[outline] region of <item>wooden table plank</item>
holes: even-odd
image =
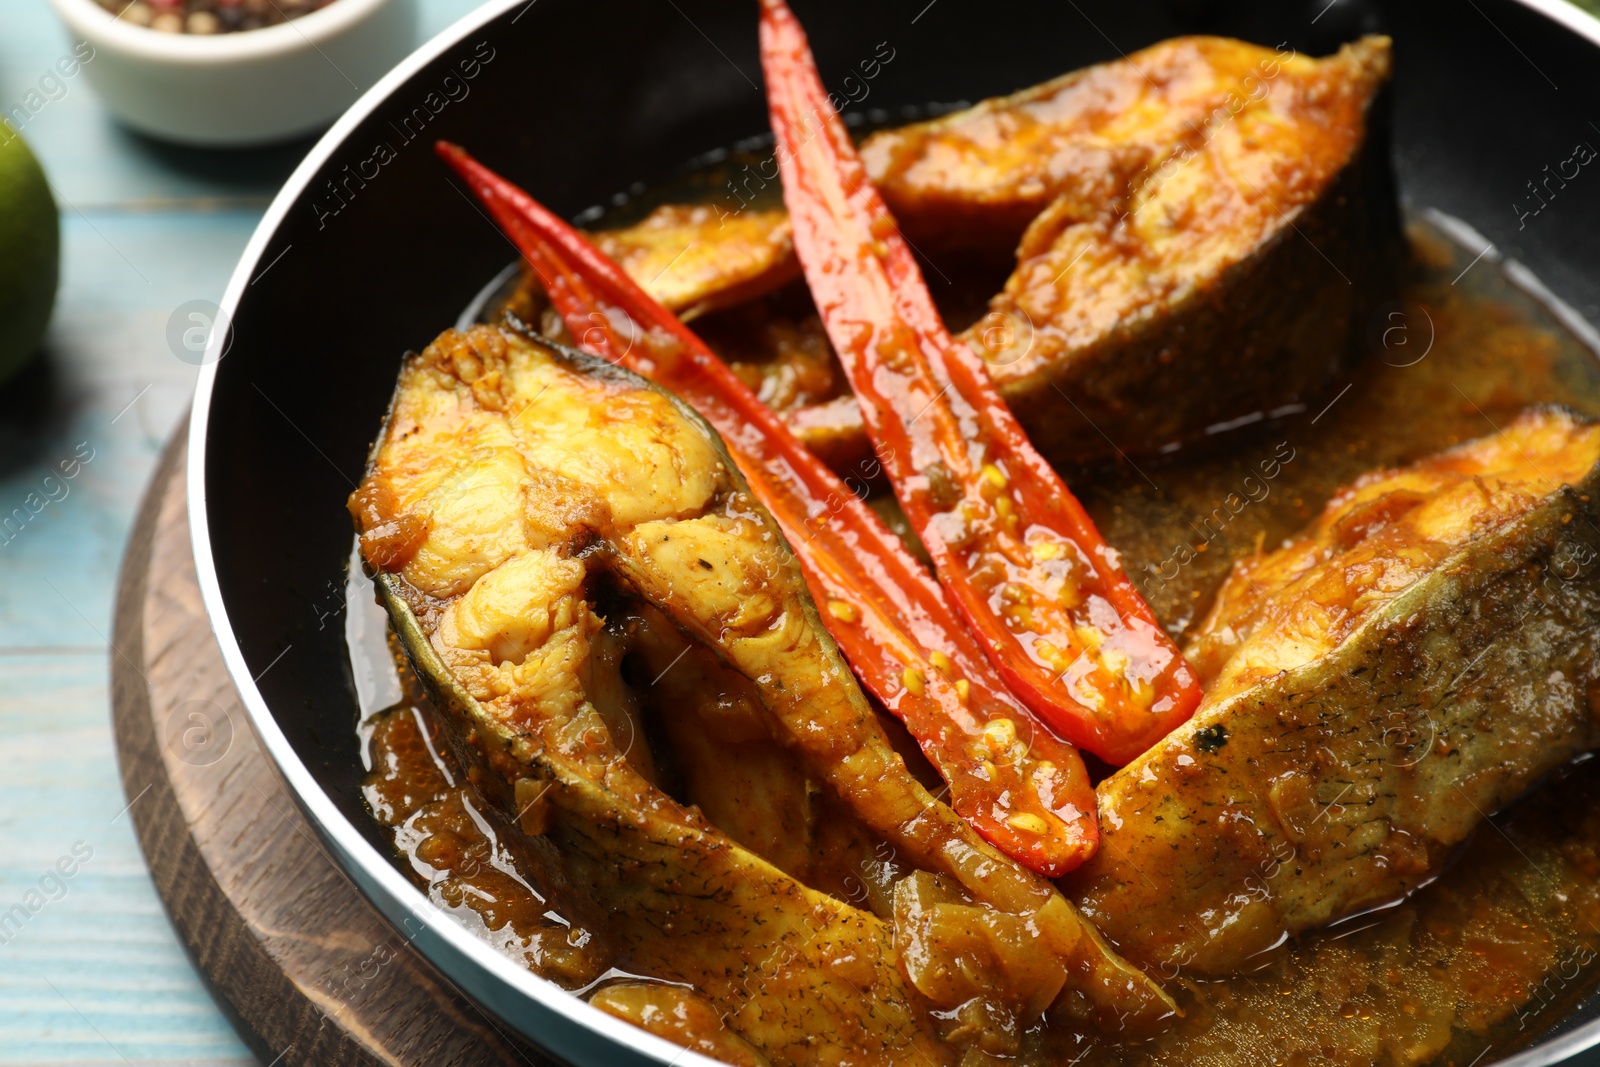
[[[196,978],[153,891],[128,818],[107,723],[108,671],[103,652],[88,654],[9,654],[0,660],[0,816],[0,847],[6,859],[0,878],[0,1039],[0,1064],[181,1063],[253,1063]],[[64,859],[74,874],[66,879],[55,865]]]

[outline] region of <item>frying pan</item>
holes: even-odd
[[[400,874],[361,799],[356,700],[341,627],[326,625],[327,590],[342,588],[352,535],[343,500],[359,479],[404,351],[427,344],[514,255],[429,150],[436,137],[454,140],[568,216],[673,174],[689,159],[766,132],[752,0],[493,0],[428,44],[368,92],[313,149],[269,209],[231,281],[197,389],[190,439],[189,501],[199,578],[216,633],[255,730],[331,853],[380,910],[444,972],[504,1023],[568,1062],[628,1065],[709,1062],[602,1014],[512,964],[437,910]],[[1395,37],[1394,154],[1401,197],[1411,209],[1434,208],[1466,221],[1494,247],[1484,257],[1521,263],[1571,315],[1600,323],[1600,173],[1581,172],[1534,218],[1518,215],[1529,188],[1582,141],[1600,146],[1600,23],[1557,0],[1151,0],[900,0],[871,4],[798,3],[829,85],[886,42],[895,52],[861,104],[885,120],[909,108],[998,95],[1181,33],[1216,32],[1320,55],[1366,31]],[[1542,1044],[1504,1064],[1600,1063],[1600,997],[1574,1009]]]

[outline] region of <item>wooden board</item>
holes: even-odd
[[[25,930],[0,945],[0,1067],[252,1067],[258,1060],[240,1041],[187,959],[146,871],[117,774],[110,705],[110,624],[118,564],[146,482],[192,394],[196,368],[172,352],[167,331],[177,308],[196,299],[216,302],[268,202],[310,143],[223,152],[169,146],[131,133],[112,121],[91,83],[92,65],[62,78],[58,64],[72,55],[72,41],[49,2],[4,3],[5,29],[0,35],[0,107],[32,113],[10,115],[44,167],[61,211],[62,270],[54,320],[39,359],[0,391],[0,514],[9,515],[48,483],[55,497],[19,536],[0,545],[0,840],[0,912],[11,907],[76,845],[93,855],[68,882],[71,891],[31,918]],[[419,43],[475,9],[481,0],[416,0]],[[59,463],[91,452],[95,458],[61,488]]]
[[[256,740],[221,659],[197,586],[184,497],[184,427],[180,426],[149,487],[128,547],[117,592],[112,660],[114,726],[128,808],[160,896],[190,956],[263,1064],[272,1066],[549,1064],[449,983],[387,923],[328,858]]]

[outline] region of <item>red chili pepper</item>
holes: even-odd
[[[824,621],[864,685],[903,722],[950,787],[952,805],[985,839],[1037,872],[1055,878],[1086,861],[1098,844],[1097,802],[1079,751],[1043,726],[1008,692],[936,582],[870,508],[794,437],[782,421],[693,333],[585,238],[518,188],[486,169],[457,146],[441,143],[437,150],[469,184],[535,271],[572,335],[589,351],[625,366],[677,393],[717,428],[757,497],[769,509],[793,547]]]
[[[1196,678],[1122,570],[1118,558],[1056,473],[1033,448],[974,352],[952,342],[910,249],[867,173],[820,80],[804,31],[784,0],[762,0],[761,48],[779,164],[797,252],[823,321],[862,408],[865,425],[883,459],[905,512],[929,551],[943,585],[983,639],[981,645],[1013,693],[1066,737],[1113,763],[1127,763],[1189,716],[1202,695]]]

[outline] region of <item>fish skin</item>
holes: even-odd
[[[1321,59],[1219,37],[1185,36],[924,122],[876,132],[861,144],[862,162],[910,241],[935,259],[1015,262],[1009,278],[983,315],[956,338],[976,350],[1035,446],[1055,464],[1076,465],[1151,452],[1176,441],[1200,438],[1209,426],[1325,395],[1359,352],[1371,312],[1393,289],[1393,267],[1404,255],[1390,153],[1388,102],[1391,44],[1386,37],[1366,36]],[[797,435],[842,472],[869,455],[858,410],[839,397],[784,413]],[[707,263],[743,263],[752,243],[778,249],[790,237],[783,213],[747,211],[726,231],[709,219],[674,243]],[[703,270],[692,293],[642,260],[623,263],[646,289],[663,300],[727,305],[742,298],[734,280]],[[620,249],[648,244],[656,230],[649,222],[603,235]],[[773,257],[771,276],[794,269],[789,257]],[[748,359],[737,343],[724,346],[730,360]]]
[[[516,782],[530,779],[549,791],[550,823],[533,842],[544,860],[590,901],[632,966],[693,983],[729,1014],[734,1029],[765,1051],[795,1063],[948,1062],[950,1053],[920,1026],[913,1008],[915,998],[898,969],[889,924],[785,875],[628,771],[619,753],[604,783],[551,747],[531,751],[453,680],[417,621],[398,576],[384,573],[377,580],[381,598],[434,706],[441,711],[452,752],[501,816],[516,811]],[[829,980],[839,959],[854,960],[856,986]],[[758,994],[783,987],[782,1012],[771,1012],[772,999]],[[696,940],[694,953],[682,952],[686,936]]]
[[[902,976],[888,923],[791,878],[649,783],[626,761],[598,712],[586,703],[561,709],[545,721],[517,721],[476,698],[443,657],[437,644],[442,602],[412,587],[401,570],[379,571],[374,581],[404,649],[440,716],[446,741],[503,830],[515,834],[518,817],[537,804],[542,824],[521,836],[529,852],[568,885],[627,966],[697,986],[726,1014],[732,1027],[768,1054],[796,1064],[949,1063],[954,1053],[928,1031],[918,996]],[[595,380],[660,391],[600,360],[540,345],[555,359]],[[670,396],[672,409],[721,448],[713,432]],[[375,471],[396,415],[393,409],[372,457]],[[581,558],[590,531],[576,531],[573,556]],[[409,380],[403,370],[396,405]]]
[[[1167,979],[1185,971],[1221,974],[1247,969],[1288,936],[1395,900],[1429,880],[1480,822],[1565,762],[1600,745],[1600,467],[1573,485],[1562,485],[1503,526],[1472,537],[1360,624],[1330,651],[1263,679],[1219,687],[1182,729],[1101,784],[1100,805],[1106,844],[1093,860],[1064,883],[1068,893],[1122,954]]]
[[[1018,249],[1017,267],[984,316],[958,338],[977,350],[1038,449],[1055,464],[1081,464],[1154,451],[1174,442],[1201,438],[1209,426],[1323,395],[1358,354],[1371,310],[1392,288],[1392,265],[1404,258],[1388,136],[1389,40],[1368,36],[1323,59],[1286,58],[1267,95],[1194,143],[1126,143],[1123,149],[1147,148],[1147,160],[1121,163],[1134,175],[1121,177],[1114,166],[1089,165],[1080,189],[1068,188],[1030,223]],[[1271,50],[1200,37],[1214,48],[1275,64]]]
[[[468,335],[449,333],[406,364],[356,506],[369,559],[375,534],[385,562],[375,581],[403,647],[441,714],[444,735],[475,788],[489,800],[499,822],[579,895],[624,965],[695,986],[762,1052],[797,1064],[948,1063],[959,1053],[935,1035],[927,1001],[906,975],[895,929],[883,919],[796,881],[657,788],[628,761],[582,687],[592,640],[602,627],[590,583],[657,608],[755,684],[773,732],[865,823],[894,842],[904,861],[941,873],[963,887],[972,909],[1006,912],[1039,930],[1030,952],[1053,960],[1081,1018],[1160,1019],[1172,1003],[1152,980],[1113,953],[1052,886],[995,851],[914,779],[888,741],[817,614],[780,532],[752,498],[714,430],[678,399],[612,364],[519,335],[479,326]],[[677,460],[708,447],[717,473],[711,484]],[[637,434],[638,462],[606,465],[627,434]],[[1026,995],[997,972],[991,992],[1002,1006]],[[521,492],[523,522],[514,522],[495,486]],[[621,480],[595,500],[593,486],[606,469]],[[561,436],[602,427],[606,442]],[[668,484],[639,472],[651,464],[672,474]],[[510,425],[531,410],[535,430]]]

